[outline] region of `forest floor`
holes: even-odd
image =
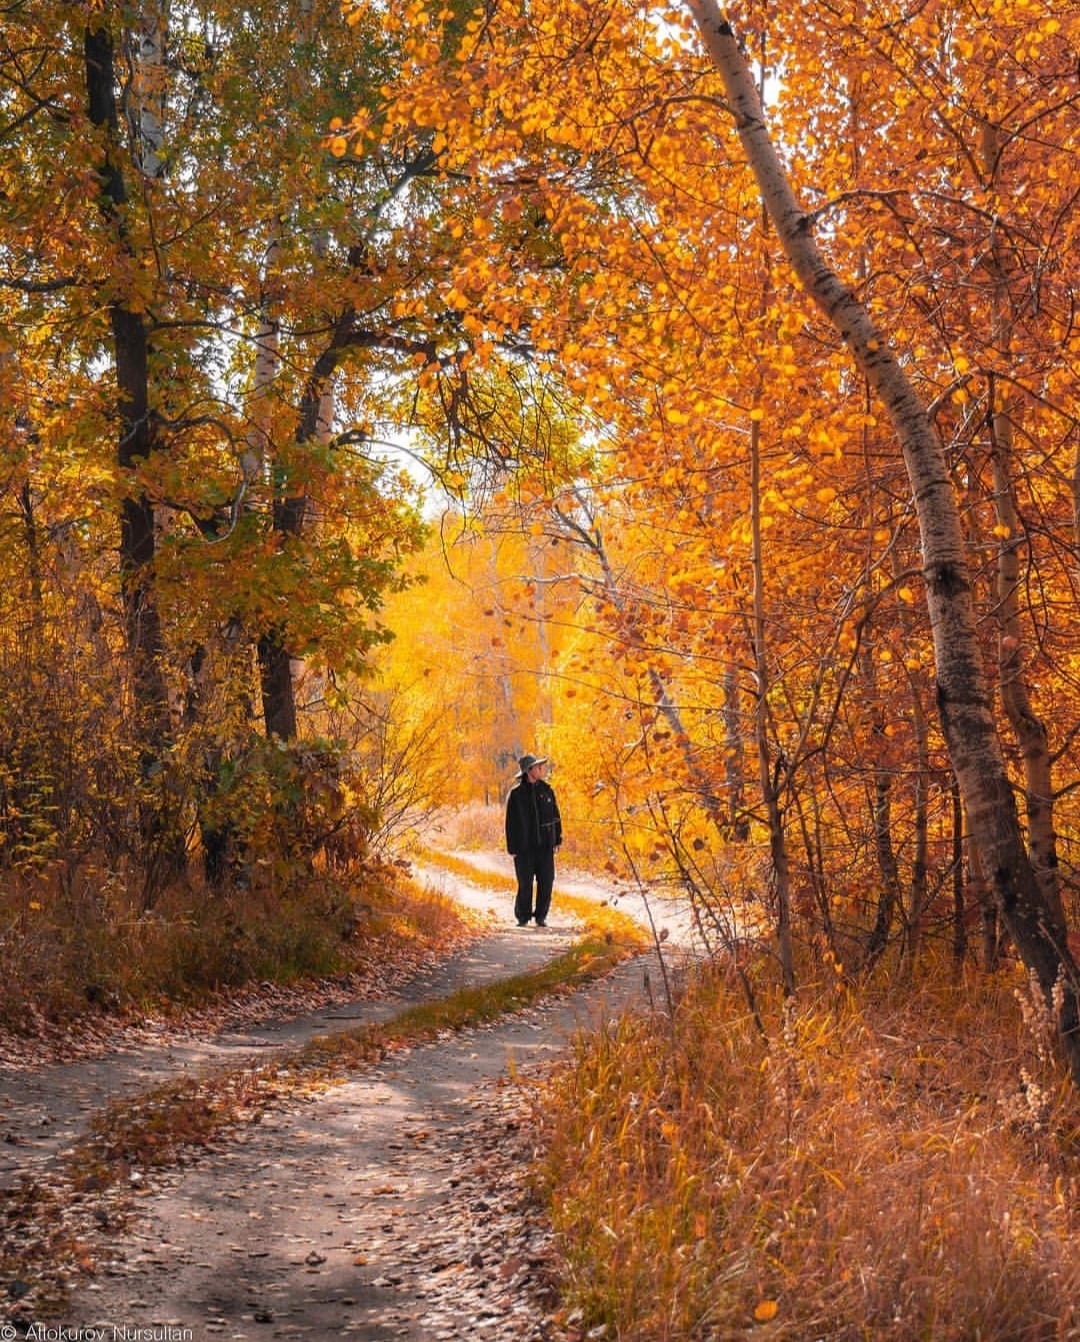
[[[398,1050],[335,1085],[285,1094],[255,1121],[230,1128],[182,1166],[130,1173],[130,1216],[115,1218],[111,1203],[88,1189],[63,1209],[79,1248],[62,1307],[37,1301],[29,1282],[7,1280],[8,1318],[0,1337],[49,1336],[105,1342],[142,1337],[187,1342],[213,1338],[349,1338],[422,1342],[491,1337],[499,1342],[576,1337],[573,1319],[557,1322],[550,1232],[529,1185],[534,1146],[530,1116],[539,1077],[567,1051],[574,1033],[641,998],[651,957],[627,963],[598,986],[423,1045]],[[488,917],[482,935],[383,996],[332,1002],[302,1014],[237,1023],[206,1038],[159,1027],[159,1037],[99,1056],[28,1068],[7,1062],[1,1071],[0,1128],[9,1158],[0,1158],[0,1184],[29,1176],[47,1185],[64,1153],[110,1100],[139,1094],[170,1077],[227,1062],[261,1061],[308,1039],[368,1021],[388,1021],[412,1004],[534,969],[570,946],[578,927],[555,906],[547,929],[512,926],[510,890],[504,901],[460,878],[427,874],[441,890]],[[569,883],[577,894],[609,899],[610,891],[581,877]]]

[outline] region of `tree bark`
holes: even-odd
[[[744,800],[745,784],[743,761],[743,738],[738,674],[734,666],[728,666],[723,672],[723,712],[725,755],[725,780],[727,791],[727,823],[733,839],[737,842],[747,842],[751,833]]]
[[[998,553],[997,598],[999,681],[1002,703],[1020,748],[1024,774],[1029,853],[1036,876],[1048,904],[1064,923],[1054,815],[1055,806],[1048,729],[1034,708],[1024,662],[1020,593],[1023,583],[1020,549],[1024,543],[1022,520],[1014,489],[1014,430],[1018,409],[1015,396],[1002,391],[992,373],[988,378],[988,427],[995,513],[1002,538]],[[1017,278],[1017,260],[994,227],[986,241],[995,347],[1007,354],[1013,345],[1013,306],[1010,300],[1011,279]],[[999,178],[1003,173],[1003,136],[999,126],[986,121],[980,138],[979,157],[985,179],[1006,192],[1009,184]]]
[[[953,960],[955,973],[958,980],[967,955],[968,939],[965,911],[964,884],[964,849],[965,845],[963,808],[958,786],[954,775],[950,781],[952,832]]]
[[[1023,643],[1019,594],[1023,580],[1018,550],[1023,543],[1021,521],[1013,490],[1012,473],[1013,420],[1007,409],[990,406],[991,459],[994,483],[994,505],[999,528],[1006,533],[999,546],[997,584],[997,615],[999,630],[999,681],[1002,704],[1019,746],[1024,774],[1024,792],[1030,858],[1045,900],[1059,922],[1064,922],[1057,853],[1051,759],[1046,725],[1035,711],[1024,670]],[[991,381],[991,401],[995,390]]]
[[[753,650],[755,669],[755,703],[754,728],[759,770],[759,785],[766,813],[772,871],[775,884],[777,916],[777,947],[785,994],[791,995],[795,989],[790,865],[784,817],[779,788],[780,760],[774,772],[768,737],[768,712],[769,672],[767,655],[760,483],[760,424],[754,420],[751,424],[751,508],[753,600]]]
[[[153,564],[156,550],[155,507],[145,491],[127,493],[121,501],[119,567],[129,664],[144,777],[151,778],[164,756],[172,736],[168,692],[162,664],[163,641],[159,611],[153,585]],[[150,403],[150,335],[144,314],[121,296],[110,301],[109,310],[117,382],[118,466],[127,475],[152,456],[159,446],[158,424]],[[123,216],[130,197],[119,164],[119,114],[115,92],[114,43],[110,29],[104,24],[84,31],[84,62],[90,121],[103,132],[104,156],[100,171],[100,208],[121,256],[134,259]],[[160,882],[181,869],[184,862],[183,840],[162,805],[144,800],[141,819],[146,871],[143,895],[144,907],[153,903]]]
[[[154,508],[144,492],[125,496],[121,502],[120,571],[128,646],[135,692],[151,751],[165,740],[168,732],[167,695],[160,667],[161,627],[150,575],[155,552]],[[144,317],[117,297],[109,306],[118,390],[119,436],[117,450],[118,465],[126,472],[151,455],[156,446],[156,431],[149,404],[149,341]],[[105,131],[106,154],[101,171],[101,210],[115,232],[121,251],[128,252],[121,215],[129,197],[117,161],[118,114],[114,85],[114,47],[110,32],[105,26],[85,32],[84,49],[90,121]]]
[[[1065,923],[1047,901],[1030,863],[1005,765],[983,671],[959,513],[943,450],[926,408],[880,330],[853,291],[829,267],[812,234],[810,218],[800,206],[770,138],[757,91],[733,31],[714,0],[686,0],[723,83],[730,111],[760,192],[788,260],[804,288],[837,331],[890,418],[902,452],[920,527],[924,575],[935,656],[938,704],[943,733],[993,897],[1027,968],[1036,976],[1049,1006],[1055,1008],[1061,1046],[1075,1083],[1080,1084],[1080,1018],[1077,995],[1080,973],[1067,948]]]
[[[293,656],[288,648],[287,622],[270,627],[258,640],[258,654],[266,734],[288,741],[296,738],[298,730],[296,694],[293,672]],[[295,439],[298,445],[325,439],[328,429],[328,396],[333,375],[348,344],[355,316],[350,310],[339,322],[333,340],[317,360],[302,399]],[[278,468],[274,472],[273,528],[285,544],[302,535],[310,502],[305,495],[292,493],[287,473]]]
[[[900,898],[900,867],[892,837],[892,770],[881,761],[886,745],[886,728],[885,711],[878,701],[874,647],[868,641],[863,647],[861,659],[868,700],[876,705],[871,733],[873,760],[873,790],[872,819],[874,847],[881,884],[874,923],[865,948],[864,969],[870,968],[885,951]]]

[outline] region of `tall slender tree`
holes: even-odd
[[[1070,954],[1061,907],[1047,899],[1029,859],[1003,757],[982,665],[960,514],[943,448],[928,412],[881,329],[851,289],[829,266],[815,239],[809,214],[799,203],[768,132],[758,93],[732,27],[712,0],[686,0],[723,81],[730,112],[784,251],[805,289],[836,328],[888,414],[904,456],[920,526],[927,599],[935,653],[939,711],[954,770],[993,897],[1026,965],[1036,974],[1049,1008],[1052,1003],[1065,1055],[1075,1080],[1080,1084],[1080,974]]]

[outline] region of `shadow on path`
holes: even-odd
[[[287,1106],[202,1157],[195,1167],[170,1175],[143,1204],[139,1227],[120,1244],[103,1277],[76,1296],[68,1326],[122,1329],[181,1328],[186,1339],[356,1338],[366,1342],[434,1342],[487,1337],[503,1342],[552,1336],[522,1280],[541,1267],[551,1234],[542,1222],[527,1228],[523,1251],[520,1223],[504,1234],[496,1209],[506,1176],[499,1147],[501,1117],[490,1109],[491,1085],[512,1073],[526,1078],[560,1058],[574,1032],[620,1010],[642,990],[641,962],[625,966],[591,991],[531,1009],[490,1028],[473,1029],[397,1055],[329,1092]]]
[[[529,1079],[563,1056],[574,1033],[641,1000],[647,981],[659,992],[662,979],[654,956],[628,963],[590,990],[537,1004],[509,1018],[401,1051],[331,1089],[289,1098],[200,1151],[194,1163],[140,1182],[136,1218],[124,1234],[104,1225],[91,1251],[99,1264],[96,1277],[76,1283],[62,1325],[87,1337],[97,1324],[102,1338],[151,1337],[187,1342],[216,1338],[358,1338],[366,1342],[442,1342],[489,1337],[500,1342],[536,1342],[556,1336],[541,1304],[550,1228],[532,1211],[519,1184],[531,1155],[525,1087],[501,1085],[509,1078]],[[4,1075],[0,1128],[13,1136],[0,1161],[0,1184],[50,1168],[105,1104],[191,1070],[258,1062],[312,1038],[391,1018],[409,1006],[535,969],[568,947],[579,929],[556,909],[547,929],[496,926],[462,951],[418,974],[391,998],[352,1002],[203,1039],[184,1037],[87,1061]],[[438,877],[439,885],[469,906],[492,912],[493,895],[454,878]]]
[[[465,985],[479,985],[538,967],[563,950],[571,932],[550,926],[547,930],[499,929],[477,939],[467,949],[419,973],[390,998],[349,1001],[286,1019],[268,1019],[253,1026],[200,1039],[185,1033],[175,1038],[162,1029],[162,1043],[121,1050],[92,1059],[51,1065],[26,1071],[5,1068],[0,1077],[0,1189],[12,1187],[24,1176],[35,1176],[46,1170],[85,1131],[88,1119],[115,1099],[128,1097],[183,1074],[216,1066],[254,1064],[316,1036],[343,1032],[361,1023],[387,1021],[410,1005],[442,997]]]

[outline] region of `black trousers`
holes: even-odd
[[[554,850],[547,848],[514,855],[514,864],[517,881],[517,892],[515,902],[515,917],[520,924],[535,916],[537,923],[546,921],[550,907],[555,873]],[[535,906],[533,893],[535,881]]]

